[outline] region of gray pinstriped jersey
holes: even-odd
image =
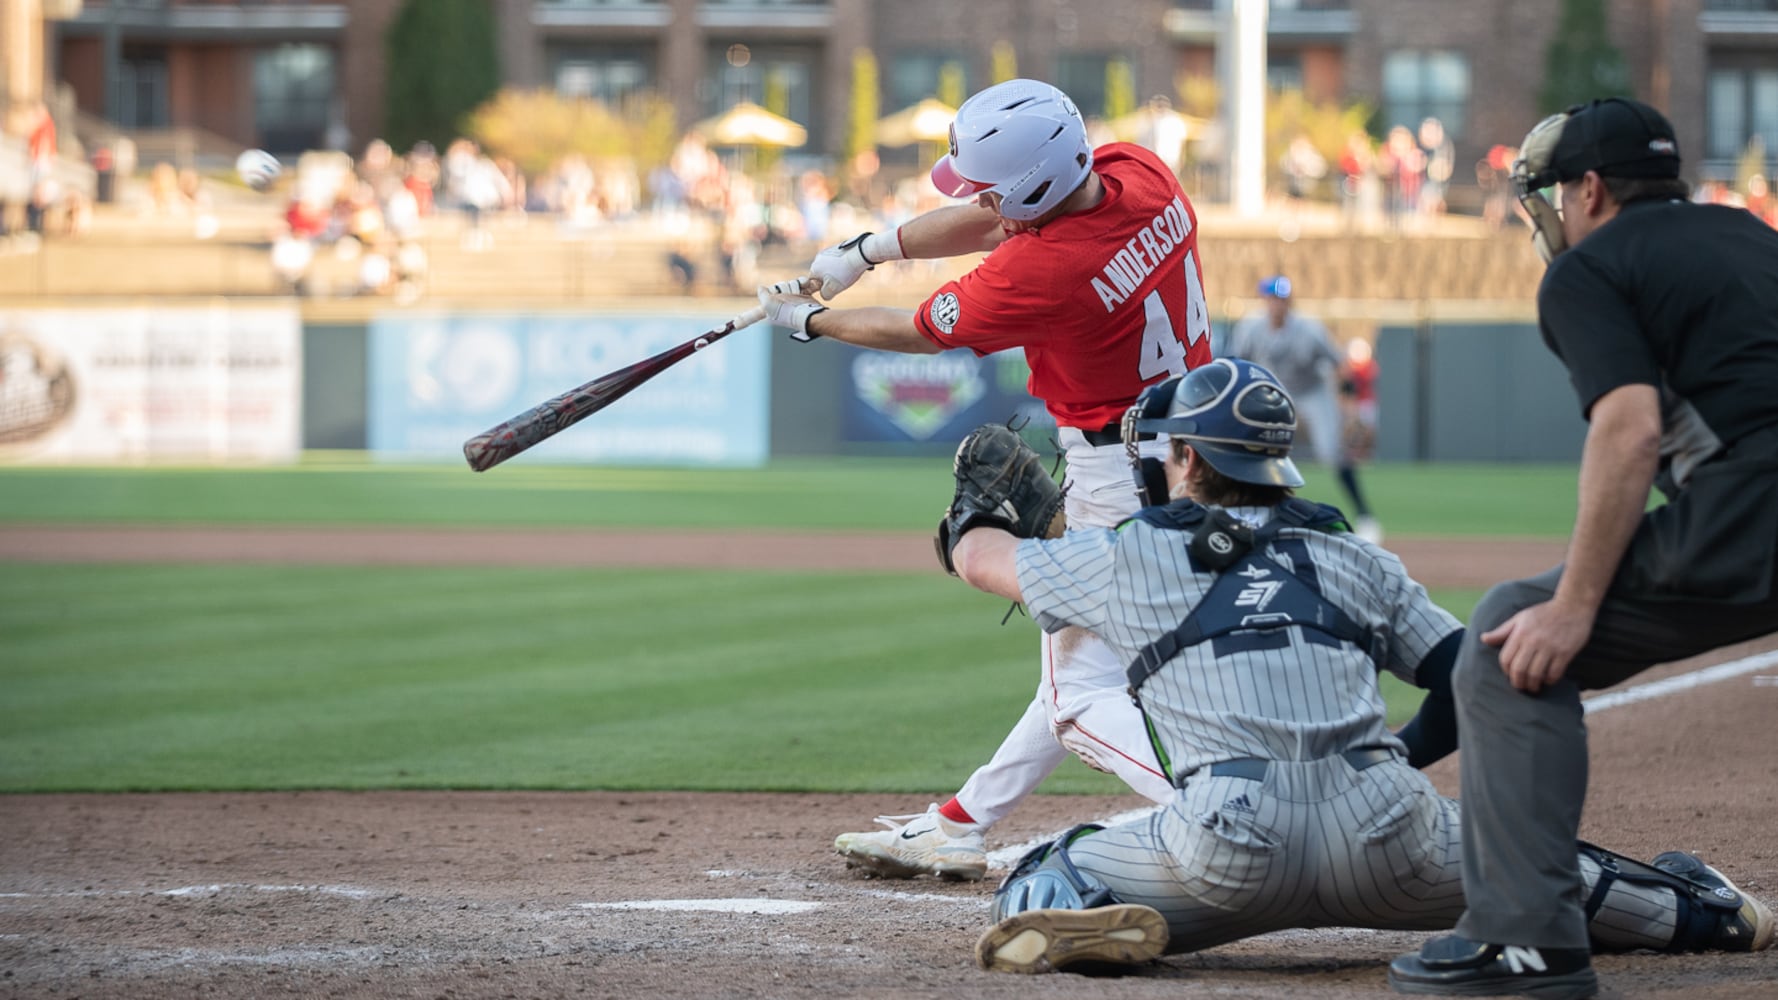
[[[1077,872],[1109,889],[1118,901],[1154,906],[1170,925],[1168,952],[1191,951],[1283,928],[1340,925],[1401,929],[1450,928],[1464,911],[1460,808],[1399,757],[1359,769],[1339,753],[1360,746],[1397,743],[1387,729],[1371,656],[1351,646],[1312,642],[1290,625],[1290,642],[1281,648],[1214,651],[1211,641],[1189,647],[1149,678],[1142,688],[1142,702],[1177,774],[1221,760],[1250,757],[1269,760],[1262,777],[1199,771],[1187,778],[1171,803],[1143,817],[1072,840],[1067,849]],[[1216,578],[1193,570],[1186,553],[1188,534],[1135,520],[1118,529],[1078,528],[1055,540],[1020,543],[1016,571],[1033,618],[1046,630],[1076,624],[1097,633],[1128,663],[1152,641],[1172,631],[1202,599]],[[1360,625],[1384,632],[1385,668],[1407,679],[1436,644],[1461,626],[1433,603],[1391,553],[1348,535],[1285,527],[1267,550],[1273,558],[1312,569],[1321,593]],[[1677,923],[1677,898],[1669,887],[1613,881],[1588,927],[1594,946],[1615,949],[1666,947]],[[1592,857],[1580,858],[1584,889],[1591,894],[1601,873]],[[1231,512],[1255,524],[1271,516],[1269,509],[1238,508]]]
[[[1176,774],[1217,761],[1248,757],[1309,761],[1359,746],[1393,744],[1370,655],[1350,645],[1310,643],[1294,626],[1288,646],[1213,654],[1209,642],[1185,650],[1143,685],[1142,700]],[[1190,534],[1134,520],[1117,529],[1078,529],[1057,540],[1027,540],[1017,548],[1017,573],[1025,601],[1037,623],[1048,631],[1075,624],[1100,635],[1129,664],[1147,644],[1174,630],[1203,598],[1216,576],[1193,570],[1185,550]],[[1299,571],[1308,564],[1323,596],[1361,624],[1386,635],[1386,668],[1412,683],[1417,665],[1437,643],[1462,626],[1453,616],[1434,605],[1393,554],[1349,535],[1286,527],[1269,547],[1269,555]],[[1271,517],[1269,508],[1235,508],[1231,513],[1255,525]]]

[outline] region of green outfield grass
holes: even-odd
[[[352,523],[420,525],[802,527],[824,530],[929,530],[950,495],[949,459],[784,459],[761,469],[596,468],[526,465],[523,458],[478,475],[458,466],[375,465],[358,458],[322,455],[300,466],[257,469],[0,468],[0,521],[119,521],[185,523]],[[1372,503],[1390,533],[1566,537],[1574,516],[1576,469],[1567,465],[1402,465],[1367,466],[1361,478]],[[1347,506],[1329,474],[1305,466],[1308,498]]]
[[[759,789],[946,793],[986,759],[1028,701],[1036,681],[1037,630],[1021,616],[999,625],[1007,606],[939,574],[316,567],[0,565],[0,791],[167,789],[443,788]],[[0,468],[0,521],[702,527],[927,531],[948,495],[948,460],[793,461],[758,470],[586,469],[515,465],[477,476],[460,468],[380,466],[323,456],[292,470]],[[1392,533],[1563,535],[1572,516],[1573,470],[1566,467],[1396,467],[1370,469],[1367,483]],[[1119,792],[1121,784],[1071,762],[1044,786],[1050,792]],[[1417,691],[1386,682],[1395,722],[1412,713]],[[1462,618],[1480,594],[1445,590],[1434,596]],[[1323,477],[1305,492],[1325,500]]]
[[[7,636],[0,702],[0,790],[384,788],[746,789],[929,792],[949,791],[989,756],[1035,689],[1037,631],[1026,618],[998,624],[1007,606],[940,575],[196,566],[0,566],[0,635]],[[1118,782],[1071,763],[1044,787],[1050,792],[1117,792]],[[1389,684],[1396,721],[1411,713],[1417,691]],[[1476,593],[1438,594],[1451,610],[1466,613]]]

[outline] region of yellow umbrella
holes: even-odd
[[[903,146],[918,142],[948,142],[950,126],[956,115],[956,109],[933,98],[927,98],[878,121],[876,127],[878,144],[886,146]]]
[[[1144,143],[1157,134],[1171,133],[1180,136],[1185,142],[1200,139],[1210,123],[1207,119],[1183,114],[1168,107],[1161,107],[1150,104],[1106,123],[1113,135],[1121,141]]]
[[[692,129],[713,145],[789,148],[800,147],[807,142],[807,130],[797,123],[774,113],[756,104],[743,101],[719,115],[696,123]]]

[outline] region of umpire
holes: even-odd
[[[1452,934],[1392,963],[1389,980],[1399,992],[1442,995],[1527,992],[1546,997],[1588,997],[1597,989],[1588,951],[1587,910],[1574,849],[1589,772],[1580,691],[1614,685],[1650,667],[1771,632],[1778,622],[1778,233],[1742,208],[1689,203],[1672,125],[1657,110],[1633,100],[1613,98],[1576,106],[1537,125],[1525,139],[1511,178],[1549,266],[1537,296],[1542,337],[1568,370],[1589,428],[1580,465],[1578,513],[1565,564],[1536,577],[1498,584],[1477,605],[1453,675],[1462,737],[1463,869],[1468,909]],[[1651,485],[1659,486],[1668,503],[1645,513]]]

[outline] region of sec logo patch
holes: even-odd
[[[960,316],[960,303],[955,293],[945,293],[933,298],[929,311],[930,322],[943,334],[950,335]]]

